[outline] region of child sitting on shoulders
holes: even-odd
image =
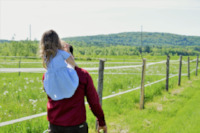
[[[74,69],[76,64],[70,52],[66,52],[62,46],[61,43],[60,39],[58,35],[55,31],[51,30],[49,30],[44,33],[42,37],[40,45],[41,47],[41,54],[43,62],[43,66],[48,70],[45,74],[44,83],[44,87],[45,91],[49,97],[53,100],[60,100],[65,98],[69,98],[73,96],[77,88],[79,83],[79,79],[77,74],[75,70]]]

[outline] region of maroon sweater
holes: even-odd
[[[78,125],[86,121],[86,113],[84,96],[86,96],[88,102],[90,106],[92,111],[97,118],[100,126],[104,126],[105,124],[104,114],[100,104],[99,102],[99,98],[95,88],[91,77],[87,71],[83,69],[76,67],[75,69],[78,75],[79,79],[79,85],[74,95],[70,98],[65,99],[56,101],[54,101],[49,97],[48,96],[47,111],[47,118],[50,123],[55,125],[64,126],[73,126]],[[44,79],[44,74],[43,76],[43,81]]]

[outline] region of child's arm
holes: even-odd
[[[73,68],[77,65],[76,64],[72,55],[70,57],[66,59],[66,62],[70,64]],[[70,52],[70,54],[71,54],[71,53]]]
[[[74,68],[76,65],[76,63],[75,63],[73,55],[71,54],[69,46],[71,46],[69,44],[64,41],[61,40],[62,50],[63,50],[71,55],[70,56],[70,57],[66,59],[66,62],[72,66]]]

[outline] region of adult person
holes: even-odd
[[[88,102],[93,113],[97,118],[98,122],[98,126],[97,131],[99,133],[101,129],[106,133],[107,133],[107,128],[103,111],[99,102],[99,98],[90,75],[87,71],[75,65],[75,69],[79,78],[79,84],[77,89],[73,96],[71,98],[67,98],[60,100],[56,101],[52,100],[48,95],[47,112],[47,118],[49,122],[49,133],[88,133],[88,127],[86,121],[86,113],[84,97],[86,96]],[[68,52],[70,50],[69,47],[72,47],[71,50],[74,48],[70,45],[66,44]],[[44,76],[43,74],[43,78],[44,80]]]

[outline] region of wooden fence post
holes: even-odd
[[[21,68],[21,59],[20,57],[19,64],[19,68]],[[19,77],[20,75],[20,69],[19,71]]]
[[[198,74],[198,64],[199,56],[197,56],[196,65],[196,77]]]
[[[168,91],[168,87],[169,79],[169,64],[170,56],[168,54],[167,58],[166,67],[166,91]]]
[[[190,79],[190,57],[188,55],[188,79]]]
[[[103,85],[103,81],[104,73],[103,75],[104,71],[104,64],[105,60],[100,59],[99,64],[98,80],[98,92],[100,104],[102,105],[102,99]]]
[[[99,101],[102,107],[102,99],[103,85],[103,81],[104,73],[103,75],[104,71],[104,62],[107,60],[100,59],[99,61],[99,65],[98,80],[98,87],[97,92],[99,97]],[[96,120],[96,130],[98,126],[98,123]]]
[[[180,87],[181,83],[181,75],[182,63],[182,55],[180,55],[180,59],[179,70],[179,77],[178,84]]]
[[[146,64],[146,59],[143,59],[142,73],[141,86],[140,100],[140,109],[144,109],[144,82],[145,78]]]

